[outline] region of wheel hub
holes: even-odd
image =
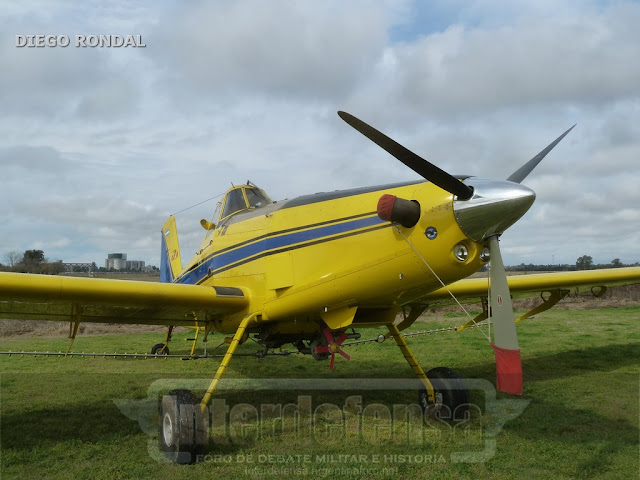
[[[173,444],[173,427],[171,418],[168,412],[164,414],[163,423],[163,435],[165,443],[170,448]]]

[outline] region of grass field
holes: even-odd
[[[627,307],[577,310],[556,309],[518,325],[525,381],[522,399],[499,393],[493,404],[481,389],[473,390],[471,400],[487,413],[452,425],[432,421],[424,425],[409,416],[394,416],[394,407],[415,404],[416,393],[388,379],[413,379],[413,374],[393,342],[350,347],[351,363],[338,357],[336,370],[330,373],[328,365],[300,355],[262,359],[249,356],[233,358],[226,376],[231,386],[219,394],[230,411],[220,410],[228,423],[226,430],[216,429],[201,463],[184,467],[156,460],[157,440],[141,430],[140,422],[123,415],[114,401],[135,400],[157,411],[157,397],[149,394],[159,385],[170,389],[194,381],[196,386],[209,384],[219,360],[75,358],[0,356],[1,478],[301,478],[303,474],[317,478],[498,478],[593,478],[614,479],[639,478],[640,306]],[[407,340],[425,368],[446,365],[459,371],[465,378],[495,381],[493,354],[484,337],[476,330],[415,337]],[[73,351],[145,352],[162,337],[160,333],[78,336]],[[0,339],[0,350],[65,350],[66,338],[19,336]],[[260,406],[301,405],[308,399],[312,404],[314,423],[310,429],[270,414]],[[414,324],[413,331],[465,323],[453,312]],[[180,332],[172,343],[172,353],[188,352],[187,332]],[[278,379],[278,389],[257,389],[262,379]],[[250,341],[239,347],[239,353],[254,353],[259,347]],[[363,414],[350,403],[359,396]],[[220,344],[221,336],[214,336],[208,346]],[[362,332],[365,339],[378,334],[374,330]]]

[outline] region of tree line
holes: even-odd
[[[0,263],[0,270],[23,273],[31,273],[57,275],[64,271],[64,267],[61,260],[53,261],[46,260],[43,250],[34,250],[26,250],[23,254],[13,251],[4,255],[4,260],[6,264]]]
[[[508,271],[566,271],[587,270],[611,268],[619,268],[633,266],[640,266],[639,262],[632,264],[625,264],[618,258],[613,259],[610,263],[600,264],[594,264],[592,256],[586,255],[578,257],[575,264],[566,264],[542,265],[526,264],[522,263],[518,265],[504,267]]]

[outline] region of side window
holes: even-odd
[[[249,207],[258,208],[262,207],[270,203],[264,195],[257,189],[246,189],[245,192],[246,196],[249,203]]]
[[[220,214],[222,203],[220,200],[217,204],[212,217],[212,222],[216,223],[217,224],[219,222],[220,218]]]
[[[242,194],[242,189],[239,188],[228,192],[222,218],[226,217],[241,210],[247,209],[244,198]]]

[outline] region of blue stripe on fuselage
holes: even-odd
[[[313,229],[277,236],[265,238],[253,243],[231,251],[210,258],[197,267],[176,280],[177,283],[196,284],[208,276],[210,269],[213,274],[218,270],[267,251],[292,246],[297,244],[376,225],[386,222],[377,216],[373,216],[348,222],[324,226]]]

